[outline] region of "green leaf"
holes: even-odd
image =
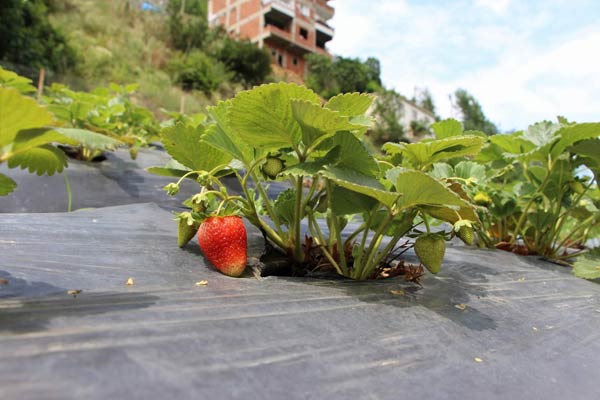
[[[547,211],[541,210],[531,212],[527,214],[527,222],[537,230],[541,232],[546,231],[547,227],[552,225],[555,221],[556,216],[552,213]]]
[[[356,116],[360,116],[366,113],[374,101],[374,96],[372,95],[361,93],[347,93],[343,94],[340,94],[333,97],[325,104],[325,107],[333,111],[338,111],[341,115],[353,117]]]
[[[417,209],[409,209],[398,214],[392,221],[389,227],[385,233],[386,236],[394,236],[399,235],[403,236],[411,230],[415,218],[417,214]],[[371,224],[368,229],[375,230],[380,226],[383,221],[389,214],[386,210],[378,210],[372,217]],[[365,222],[368,218],[368,216],[363,216]]]
[[[486,179],[486,167],[475,162],[469,161],[460,161],[454,168],[455,177],[464,179],[472,181],[476,183],[483,183]]]
[[[22,169],[27,169],[31,173],[37,173],[37,175],[44,175],[42,174],[52,175],[56,172],[62,172],[67,165],[67,158],[63,151],[51,145],[47,144],[42,146],[36,147],[19,153],[12,156],[8,159],[8,164],[9,168],[14,168],[19,167]]]
[[[31,84],[32,82],[30,79],[20,76],[12,71],[6,70],[0,67],[0,86],[11,87],[15,88],[21,93],[32,93],[36,91],[36,88]]]
[[[25,129],[38,128],[51,124],[53,120],[52,115],[44,108],[39,105],[32,99],[21,95],[16,89],[0,87],[0,149],[13,141],[18,132]]]
[[[454,174],[454,169],[450,164],[444,163],[435,163],[434,162],[432,172],[431,170],[430,175],[437,179],[450,178],[454,177],[455,173]],[[395,182],[395,178],[393,181]]]
[[[560,129],[560,125],[547,121],[542,121],[529,126],[527,130],[522,134],[522,138],[531,142],[538,147],[544,146],[556,140],[557,139],[556,132]]]
[[[379,171],[378,165],[374,157],[368,151],[362,141],[349,132],[339,132],[332,137],[324,141],[320,147],[331,148],[339,147],[339,156],[335,160],[335,165],[340,167],[352,169],[363,174],[371,176],[375,176]]]
[[[341,154],[340,147],[337,146],[332,149],[324,156],[308,162],[299,163],[285,169],[281,173],[282,175],[286,175],[298,177],[307,176],[315,176],[324,170],[325,166],[334,165],[340,158]]]
[[[201,126],[194,128],[180,124],[165,128],[161,131],[160,135],[166,150],[173,158],[191,170],[201,170],[208,171],[220,165],[227,164],[231,161],[231,157],[220,150],[203,141],[204,128]]]
[[[398,203],[402,209],[424,205],[445,206],[454,206],[458,207],[466,205],[464,201],[456,194],[450,190],[440,182],[425,173],[418,171],[409,171],[403,171],[397,175],[397,179],[395,183],[397,191],[403,194]]]
[[[112,150],[122,144],[120,140],[95,132],[89,130],[72,128],[55,127],[53,130],[66,137],[77,142],[84,147],[93,150],[98,150],[102,151],[107,150]]]
[[[578,142],[587,139],[592,139],[600,137],[600,123],[582,123],[561,128],[555,135],[560,136],[559,141],[552,147],[551,152],[553,159],[555,159],[569,147]]]
[[[481,149],[485,142],[484,138],[473,136],[455,136],[436,140],[428,142],[410,143],[387,143],[383,146],[383,150],[392,155],[400,153],[405,160],[416,169],[421,169],[434,163],[462,156],[476,155]]]
[[[597,180],[600,173],[600,139],[589,139],[578,142],[569,149],[576,153],[580,156],[580,162],[594,172]]]
[[[433,130],[435,134],[438,139],[442,139],[455,136],[459,136],[463,134],[463,127],[461,123],[455,119],[448,119],[441,121],[439,121],[431,125],[431,129]]]
[[[161,167],[157,166],[147,168],[146,170],[151,173],[161,176],[172,177],[181,177],[191,171],[191,170],[175,160],[172,159],[167,162],[165,166]],[[195,174],[188,175],[189,179],[196,179],[198,175]]]
[[[213,119],[216,123],[207,127],[207,132],[204,138],[206,142],[217,148],[248,165],[250,164],[253,154],[252,150],[254,146],[250,143],[244,143],[232,130],[228,117],[228,113],[231,107],[231,101],[221,101],[215,106],[207,108],[207,112]]]
[[[3,174],[0,174],[0,196],[5,196],[12,192],[17,186],[16,182],[9,177]]]
[[[583,140],[578,142],[570,148],[571,150],[577,154],[594,159],[600,161],[600,139],[589,139],[587,140]]]
[[[309,89],[295,84],[283,83],[278,83],[258,86],[251,90],[238,93],[231,103],[231,108],[228,114],[231,128],[247,143],[251,143],[254,147],[269,150],[277,150],[283,147],[296,147],[301,138],[301,129],[292,114],[291,99],[304,100],[317,104],[321,104],[318,95]]]
[[[575,276],[586,279],[596,279],[600,278],[600,249],[596,248],[586,254],[579,256],[574,264],[573,272]]]
[[[295,216],[296,194],[296,190],[290,188],[280,193],[275,201],[274,205],[275,211],[279,218],[284,222],[286,226],[290,227],[294,224]]]
[[[352,170],[330,166],[328,166],[320,173],[325,177],[329,179],[340,186],[355,192],[364,194],[377,200],[389,208],[395,203],[399,195],[400,194],[387,191],[383,185],[376,179]]]
[[[335,185],[329,196],[330,206],[335,214],[339,216],[361,213],[374,208],[378,201],[366,195],[349,190],[339,186]]]
[[[133,84],[128,84],[124,86],[125,91],[129,94],[131,94],[133,93],[139,88],[140,84],[138,83],[131,83]]]
[[[531,142],[522,138],[520,132],[512,134],[502,134],[491,136],[489,139],[492,143],[499,147],[506,153],[517,155],[518,154],[522,154],[530,151],[534,149],[535,145]]]
[[[21,130],[16,136],[11,149],[11,153],[17,153],[36,147],[50,143],[56,142],[58,143],[72,145],[77,145],[78,141],[67,137],[49,128],[34,128],[36,129]]]
[[[344,117],[339,113],[320,106],[309,101],[301,100],[291,100],[291,107],[293,115],[301,128],[302,134],[302,141],[307,148],[319,143],[317,142],[331,136],[340,131],[351,131],[362,127],[350,123],[348,117]]]

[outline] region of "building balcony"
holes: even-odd
[[[325,42],[326,41],[332,40],[335,32],[333,28],[321,21],[317,20],[315,24],[315,28],[317,33],[317,35],[321,35],[324,39],[326,38]]]
[[[317,48],[321,48],[325,49],[326,43],[333,39],[334,33],[334,29],[320,21],[317,21],[315,25],[316,31],[316,44]]]
[[[334,17],[334,8],[327,4],[327,0],[317,0],[316,2],[316,6],[315,10],[317,15],[322,19],[325,21],[327,21]]]
[[[278,14],[282,14],[281,16],[284,20],[286,16],[287,18],[292,19],[295,17],[295,7],[294,0],[262,0],[262,4],[263,8],[267,13],[272,13],[275,17]]]
[[[291,33],[272,25],[268,25],[264,27],[263,36],[265,42],[270,42],[279,46],[287,48],[296,53],[300,54],[313,53],[316,49],[305,44],[295,41]]]

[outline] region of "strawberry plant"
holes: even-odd
[[[150,172],[180,178],[165,188],[173,196],[184,179],[193,179],[201,185],[199,193],[186,202],[192,212],[178,216],[179,221],[186,220],[184,228],[212,217],[239,213],[260,230],[268,243],[289,257],[291,261],[310,269],[331,269],[342,275],[355,279],[376,278],[380,269],[397,256],[398,242],[423,220],[429,233],[428,218],[456,224],[460,221],[477,221],[477,216],[473,206],[459,188],[430,176],[419,160],[425,158],[469,156],[477,154],[485,140],[475,135],[463,135],[443,141],[434,141],[422,147],[407,149],[418,158],[408,167],[398,162],[399,158],[410,159],[405,149],[390,145],[388,159],[378,159],[367,151],[361,140],[372,121],[365,115],[373,97],[357,93],[338,95],[323,104],[318,96],[307,88],[292,84],[280,83],[259,86],[208,109],[209,120],[203,123],[180,122],[161,130],[160,137],[173,160],[167,166],[150,168]],[[435,263],[424,264],[434,273],[438,272],[444,247],[437,241],[422,254],[434,252]],[[287,187],[274,200],[267,195],[267,186],[276,182]],[[235,177],[241,194],[233,194],[223,181],[226,174]],[[350,218],[357,223],[348,224]]]
[[[131,157],[135,159],[140,147],[146,146],[152,141],[156,140],[159,127],[157,120],[150,111],[142,107],[135,105],[131,98],[137,88],[137,83],[123,86],[111,84],[107,87],[99,87],[90,92],[84,92],[74,91],[61,84],[52,84],[48,89],[44,100],[48,105],[48,109],[53,112],[62,123],[75,128],[86,129],[107,137],[119,145],[129,146]],[[97,141],[91,139],[81,142],[79,146],[70,149],[70,153],[76,158],[90,161],[101,155],[107,148]]]
[[[567,260],[588,251],[586,245],[600,230],[600,219],[597,178],[600,171],[600,123],[571,123],[561,118],[558,123],[544,122],[534,124],[524,131],[489,137],[485,146],[474,161],[457,160],[433,164],[431,174],[439,179],[458,182],[478,207],[478,213],[482,224],[476,227],[480,245],[514,251],[520,254],[538,254],[553,260]],[[457,235],[462,236],[459,228]]]
[[[39,104],[33,99],[23,94],[33,92],[30,80],[0,68],[0,163],[6,162],[9,168],[15,168],[20,167],[38,175],[52,175],[57,172],[61,173],[67,165],[66,155],[54,144],[77,145],[83,141],[95,140],[106,145],[114,144],[112,140],[85,130],[61,128],[56,126],[57,122],[53,114],[46,108]],[[17,186],[16,182],[7,175],[0,174],[0,196],[9,195]]]
[[[532,125],[527,130],[510,135],[500,135],[490,138],[490,143],[481,156],[484,161],[494,156],[503,166],[502,173],[489,183],[488,188],[492,195],[491,222],[487,227],[491,237],[514,246],[521,242],[530,254],[538,254],[555,259],[571,256],[563,253],[566,247],[578,248],[584,246],[594,228],[600,226],[600,214],[597,203],[591,195],[597,188],[597,178],[600,171],[600,123],[574,124],[561,119],[558,123],[543,122]],[[505,212],[501,205],[508,203],[511,207],[507,218],[499,227],[495,217],[498,211]],[[509,199],[503,203],[497,204],[500,199]],[[499,232],[498,236],[494,235],[495,230]]]

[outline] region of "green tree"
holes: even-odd
[[[432,95],[428,88],[420,88],[415,92],[417,92],[413,101],[417,105],[429,111],[434,115],[436,119],[440,119],[437,115],[435,110],[435,106]]]
[[[195,49],[172,61],[169,66],[175,82],[181,85],[184,90],[199,90],[208,95],[219,87],[219,85],[229,78],[226,68],[223,64],[210,57],[200,50]]]
[[[321,55],[314,54],[307,56],[308,66],[308,71],[306,79],[307,85],[312,89],[319,93],[322,97],[328,98],[340,93],[355,92],[375,92],[381,88],[380,69],[379,61],[375,58],[370,58],[363,62],[357,58],[334,57],[334,59]]]
[[[484,114],[481,106],[475,98],[464,89],[457,89],[454,95],[455,99],[454,107],[461,113],[463,126],[465,130],[478,130],[490,135],[494,135],[500,132],[499,131],[495,124],[488,120]]]
[[[225,36],[221,47],[216,53],[216,58],[226,66],[229,71],[233,74],[232,80],[243,84],[247,87],[260,84],[264,82],[266,78],[271,72],[271,57],[269,53],[266,49],[261,49],[255,44],[247,40],[235,40]]]
[[[186,14],[198,16],[206,18],[208,14],[208,4],[207,0],[170,0],[167,6],[167,10],[169,14],[180,13],[182,12]]]
[[[180,51],[188,52],[193,49],[203,49],[208,41],[209,33],[209,29],[206,11],[200,4],[201,0],[188,0],[182,3],[183,0],[171,0],[168,5],[167,9],[169,16],[169,27],[171,46]],[[184,4],[183,13],[181,5]]]
[[[76,65],[77,57],[75,52],[69,45],[64,34],[52,27],[48,19],[48,9],[44,0],[1,0],[0,5],[0,61],[5,61],[30,67],[39,68],[43,67],[62,72],[72,68]]]
[[[334,79],[335,71],[333,60],[329,57],[317,54],[310,54],[305,57],[308,64],[308,69],[306,77],[306,82],[307,86],[316,91],[320,95],[325,98],[329,98],[341,92],[337,81]]]
[[[387,142],[395,142],[406,141],[404,129],[400,122],[403,116],[403,97],[393,89],[382,89],[377,95],[372,115],[375,120],[373,127],[369,133],[373,143],[380,146]]]

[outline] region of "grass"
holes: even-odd
[[[223,98],[231,97],[239,87],[226,85],[211,96],[207,96],[200,92],[185,92],[173,84],[166,70],[168,61],[174,54],[168,44],[168,15],[133,9],[127,0],[66,0],[65,5],[50,16],[52,24],[67,34],[70,43],[80,55],[80,65],[73,75],[55,77],[55,80],[65,83],[77,90],[87,90],[113,82],[118,84],[137,83],[141,84],[134,100],[151,110],[159,117],[163,117],[159,110],[180,111],[181,97],[185,96],[184,109],[185,113],[195,113]]]

